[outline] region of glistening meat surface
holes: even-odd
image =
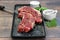
[[[37,10],[29,6],[24,6],[18,9],[18,11],[19,14],[18,15],[19,18],[24,16],[22,15],[26,13],[32,14],[35,19],[35,22],[37,22],[41,23],[42,22],[41,13]]]
[[[18,25],[18,32],[28,32],[33,29],[35,23],[35,19],[34,18],[31,14],[26,14],[26,12],[23,16],[21,23]]]
[[[41,13],[33,8],[28,6],[24,6],[18,9],[18,18],[22,18],[22,21],[19,23],[18,28],[18,32],[28,32],[34,28],[34,26],[35,22],[40,23],[42,22]]]

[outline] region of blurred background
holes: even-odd
[[[36,0],[39,1],[43,7],[46,7],[50,9],[55,9],[58,10],[58,13],[57,13],[57,18],[56,18],[57,19],[57,27],[54,27],[54,28],[48,28],[48,27],[46,27],[47,36],[46,37],[49,38],[50,37],[50,38],[60,38],[60,0]],[[9,13],[0,10],[0,37],[9,37],[10,38],[11,37],[11,27],[12,27],[12,20],[13,20],[13,15]],[[13,13],[14,12],[14,6],[15,4],[29,4],[30,1],[33,1],[33,0],[0,0],[0,5],[2,5],[5,6],[5,9]],[[35,0],[34,0],[35,1]]]

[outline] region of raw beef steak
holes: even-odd
[[[27,15],[26,12],[23,16],[21,23],[18,25],[18,32],[28,32],[33,29],[35,22],[35,21],[34,17],[30,14],[28,13]]]
[[[33,8],[28,6],[24,6],[18,9],[18,18],[22,18],[22,21],[19,23],[18,28],[18,32],[28,32],[34,28],[34,26],[35,22],[40,23],[42,22],[41,13],[37,10],[36,10]]]
[[[41,23],[42,22],[41,13],[37,10],[31,7],[27,6],[24,6],[18,9],[18,11],[19,14],[18,15],[19,18],[24,16],[22,15],[25,13],[27,13],[32,14],[35,19],[35,21]]]

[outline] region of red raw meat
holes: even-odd
[[[19,23],[18,28],[18,32],[28,32],[33,29],[35,22],[40,23],[42,22],[42,20],[40,12],[31,7],[27,6],[24,6],[18,9],[18,18],[22,18],[22,21]]]
[[[24,6],[18,9],[19,14],[18,15],[19,18],[24,16],[22,15],[25,13],[27,13],[32,14],[35,19],[36,22],[40,22],[41,23],[42,22],[41,13],[33,8],[28,6]]]
[[[26,14],[26,12],[23,16],[22,20],[18,27],[18,32],[28,32],[33,29],[35,23],[35,19],[34,18],[31,14]]]

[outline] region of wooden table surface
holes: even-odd
[[[60,40],[60,11],[59,13],[60,9],[60,1],[58,0],[50,0],[52,1],[48,0],[38,0],[40,1],[42,6],[53,9],[57,9],[58,11],[57,16],[56,20],[57,18],[57,26],[52,28],[50,28],[46,27],[46,38],[42,38],[30,39],[25,39],[28,40]],[[9,13],[1,11],[0,12],[0,40],[26,40],[24,39],[12,39],[11,36],[11,29],[12,25],[13,15]],[[17,4],[24,4],[22,3],[27,4],[31,1],[27,0],[29,1],[25,0],[27,1],[21,1],[17,0],[19,1],[0,1],[0,5],[4,5],[6,8],[6,10],[13,12],[14,12],[14,5]]]

